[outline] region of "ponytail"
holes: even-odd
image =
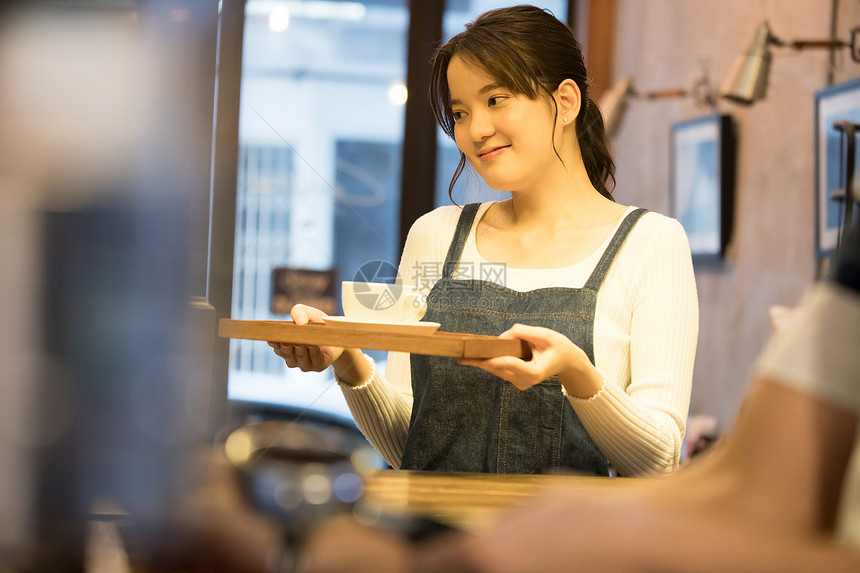
[[[591,183],[600,194],[613,201],[612,192],[615,186],[615,176],[616,166],[609,148],[609,143],[606,135],[603,115],[596,103],[586,96],[585,110],[577,116],[577,135],[582,159]]]

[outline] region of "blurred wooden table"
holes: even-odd
[[[379,510],[399,514],[414,514],[426,516],[447,525],[468,531],[477,530],[489,523],[500,512],[518,504],[527,503],[530,498],[551,488],[563,488],[569,490],[593,490],[619,487],[626,479],[568,475],[534,475],[421,472],[398,470],[380,470],[367,477],[365,485],[365,502],[375,505]]]
[[[358,503],[371,505],[371,513],[375,511],[392,515],[426,517],[448,526],[465,531],[476,531],[490,523],[498,514],[519,504],[526,504],[536,495],[548,490],[559,489],[570,491],[594,491],[621,487],[628,479],[565,475],[536,475],[424,472],[397,470],[378,470],[365,477],[364,495]],[[131,573],[136,570],[131,565],[118,525],[127,515],[120,510],[108,508],[93,512],[88,535],[85,573]]]

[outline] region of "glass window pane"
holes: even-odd
[[[335,271],[335,292],[339,294],[339,281],[351,278],[360,264],[380,259],[396,264],[399,257],[399,197],[408,14],[407,0],[367,0],[363,2],[247,0],[246,7],[240,111],[240,144],[234,265],[232,318],[288,320],[288,316],[271,313],[274,268]],[[347,417],[349,413],[329,370],[318,374],[289,370],[264,342],[232,340],[230,348],[229,397],[234,400],[246,400],[317,409]]]
[[[466,24],[482,13],[492,9],[522,4],[522,1],[470,0],[447,0],[443,23],[444,42],[463,30]],[[459,152],[454,142],[439,128],[437,132],[437,154],[435,200],[435,206],[451,204],[448,191],[450,182],[460,158]],[[467,163],[452,192],[453,200],[460,205],[475,202],[481,202],[506,199],[511,194],[490,189]],[[562,0],[542,1],[539,6],[548,10],[563,22],[567,20],[567,1]]]

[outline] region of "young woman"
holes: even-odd
[[[676,468],[684,435],[698,327],[697,295],[687,237],[677,220],[614,202],[608,185],[615,167],[606,145],[602,115],[590,97],[581,49],[568,27],[544,10],[526,5],[487,11],[438,50],[434,58],[431,100],[438,122],[460,149],[461,161],[450,187],[468,163],[491,188],[511,192],[510,200],[440,208],[420,218],[410,230],[400,264],[401,276],[426,289],[428,304],[424,320],[440,322],[443,330],[514,337],[530,342],[534,355],[527,362],[510,356],[477,361],[391,352],[384,377],[360,350],[271,343],[289,366],[318,371],[331,365],[360,428],[393,467],[407,469],[517,473],[531,473],[563,468],[604,476],[612,466],[620,475],[631,476]],[[291,314],[297,323],[321,320],[321,312],[299,304]]]

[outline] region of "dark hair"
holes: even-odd
[[[580,46],[569,28],[547,11],[533,6],[522,5],[489,11],[479,16],[460,33],[436,50],[432,62],[430,101],[435,117],[445,133],[454,139],[454,120],[451,108],[451,97],[447,79],[448,64],[454,55],[484,71],[513,93],[536,99],[542,95],[551,97],[563,80],[570,79],[576,83],[582,95],[581,109],[574,125],[584,165],[592,185],[605,197],[612,199],[609,180],[615,183],[615,165],[606,138],[603,117],[597,105],[588,96],[587,74]],[[460,161],[449,185],[449,195],[453,202],[452,191],[467,162],[461,152]]]

